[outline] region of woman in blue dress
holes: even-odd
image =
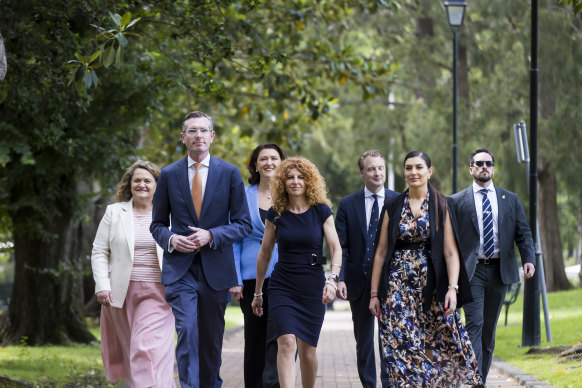
[[[295,353],[299,355],[302,387],[314,387],[318,368],[316,349],[325,313],[325,305],[335,299],[341,265],[341,248],[335,227],[324,181],[315,166],[305,158],[295,157],[284,160],[277,168],[271,183],[273,206],[267,214],[264,237],[257,259],[257,275],[255,292],[252,304],[253,312],[259,316],[263,315],[263,283],[275,244],[278,244],[279,259],[272,273],[269,284],[269,314],[276,331],[278,347],[277,364],[280,387],[295,387]],[[326,281],[322,264],[326,263],[321,251],[325,236],[331,256],[331,273]]]
[[[269,188],[271,179],[274,175],[276,167],[286,158],[286,154],[278,145],[271,143],[267,143],[257,146],[252,152],[247,166],[250,174],[249,185],[245,189],[253,229],[250,235],[233,245],[236,268],[239,286],[232,290],[233,298],[239,301],[244,318],[244,380],[246,388],[273,388],[278,386],[278,380],[276,363],[277,341],[268,314],[269,299],[267,290],[270,276],[274,266],[278,260],[278,251],[276,245],[273,251],[271,262],[265,275],[263,300],[265,308],[263,316],[259,317],[253,314],[252,307],[253,295],[255,291],[256,279],[257,256],[263,239],[266,215],[273,204]]]
[[[476,359],[470,340],[456,309],[471,299],[470,288],[464,265],[461,265],[459,253],[446,200],[428,181],[433,172],[429,156],[419,151],[413,151],[404,158],[404,173],[409,189],[384,206],[378,243],[375,255],[371,283],[370,312],[380,318],[380,331],[384,361],[393,387],[450,387],[462,384],[481,385]],[[385,288],[379,289],[381,276],[384,281]]]

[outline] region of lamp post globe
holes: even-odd
[[[466,1],[462,0],[448,0],[443,3],[446,9],[448,22],[451,28],[458,28],[462,26],[464,20],[465,8],[468,5]]]

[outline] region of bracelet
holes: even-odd
[[[376,295],[372,295],[371,294],[370,299],[375,298],[380,298]]]
[[[335,266],[339,268],[343,267],[339,264],[333,263],[330,265],[331,267]]]
[[[325,283],[326,285],[330,285],[335,289],[337,290],[337,286],[333,283],[331,281],[327,280]]]
[[[449,289],[454,288],[456,291],[457,293],[459,289],[459,286],[456,284],[452,284],[454,285],[449,285],[448,287]]]
[[[256,299],[263,296],[263,293],[262,292],[258,294],[256,293],[254,293],[254,299]]]
[[[376,292],[372,291],[371,293],[370,291],[370,297],[372,297],[377,296],[378,292]]]

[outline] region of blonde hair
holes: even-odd
[[[152,162],[141,160],[137,160],[133,165],[126,170],[120,181],[117,185],[115,194],[113,197],[113,202],[125,202],[129,201],[132,197],[131,188],[131,183],[135,170],[139,168],[143,169],[149,172],[154,178],[157,183],[160,172],[160,168]]]
[[[307,159],[302,157],[292,157],[282,161],[280,165],[276,168],[275,173],[270,183],[270,190],[273,202],[273,208],[280,214],[289,208],[289,198],[286,189],[286,182],[289,172],[293,169],[298,170],[303,177],[305,185],[305,197],[309,205],[326,204],[331,208],[331,202],[327,197],[327,191],[325,181],[314,164]]]

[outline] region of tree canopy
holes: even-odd
[[[83,321],[82,275],[86,273],[96,214],[91,206],[106,201],[121,173],[135,158],[147,158],[162,166],[185,155],[178,133],[184,114],[197,108],[215,116],[217,137],[212,152],[242,168],[255,144],[268,140],[281,144],[289,154],[302,153],[315,161],[326,178],[333,201],[361,187],[355,160],[366,148],[382,149],[394,170],[397,190],[402,190],[401,157],[411,149],[422,149],[432,156],[437,187],[450,195],[452,68],[451,34],[440,2],[372,0],[178,1],[4,0],[0,17],[9,71],[0,85],[0,214],[2,232],[10,233],[15,243],[15,279],[11,307],[1,318],[0,337],[4,342],[53,343],[92,341]],[[496,154],[496,182],[527,199],[524,169],[515,162],[512,124],[528,116],[529,16],[527,8],[515,2],[473,2],[459,36],[459,186],[469,185],[466,159],[473,148],[485,144]],[[579,79],[580,33],[579,0],[569,0],[563,5],[541,0],[540,81],[541,88],[540,155],[559,188],[573,195],[560,195],[561,208],[582,208],[574,193],[580,192],[579,160],[571,157],[579,149],[580,91],[572,86]],[[564,217],[550,221],[564,228],[574,228],[575,218]]]
[[[9,220],[15,247],[15,281],[9,310],[4,316],[0,335],[6,342],[19,342],[24,336],[29,344],[92,340],[84,325],[80,279],[87,264],[86,249],[77,239],[87,217],[87,202],[95,199],[95,184],[107,191],[134,157],[145,157],[163,165],[183,154],[178,135],[182,115],[195,108],[220,117],[216,127],[220,139],[214,153],[241,165],[258,138],[269,138],[297,150],[300,138],[311,122],[327,111],[334,97],[323,86],[322,80],[357,84],[365,90],[387,88],[394,69],[389,61],[367,57],[342,41],[342,36],[350,33],[349,16],[356,12],[372,12],[390,2],[328,1],[168,1],[146,2],[116,1],[109,2],[65,0],[56,2],[4,1],[2,16],[10,72],[0,87],[0,137],[9,140],[0,142],[0,215]],[[103,46],[102,36],[114,38]],[[122,29],[138,35],[118,34]],[[116,58],[111,61],[111,46]]]

